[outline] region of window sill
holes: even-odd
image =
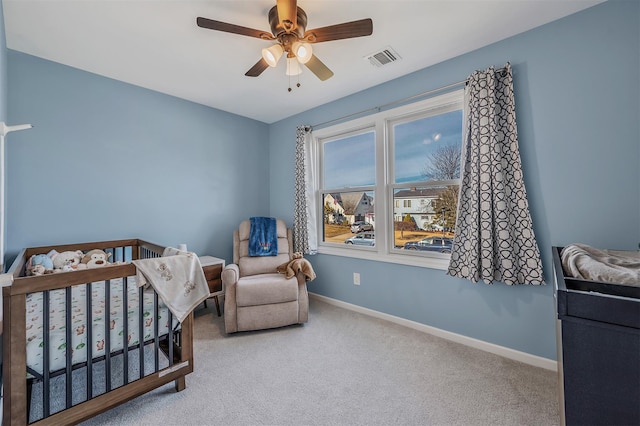
[[[433,256],[423,256],[418,254],[412,255],[413,254],[379,253],[375,248],[355,247],[343,248],[338,246],[328,245],[320,245],[318,249],[318,254],[323,254],[346,257],[404,265],[434,269],[447,271],[449,263],[449,255],[442,255],[438,254]]]

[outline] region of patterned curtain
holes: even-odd
[[[313,156],[313,150],[311,144],[311,126],[298,126],[296,132],[295,196],[293,232],[294,242],[294,251],[306,254],[317,254],[316,212],[316,203],[313,188],[315,164]]]
[[[521,160],[519,156],[511,66],[507,64],[505,68],[496,71],[492,68],[472,73],[465,88],[466,111],[462,182],[461,183],[455,234],[451,258],[447,274],[477,282],[481,280],[488,284],[499,281],[509,284],[543,284],[542,266],[538,246],[535,239],[523,180]]]

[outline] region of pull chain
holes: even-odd
[[[299,88],[301,87],[300,80],[300,74],[297,75],[297,80],[296,87]],[[288,92],[290,92],[292,91],[291,84],[291,77],[289,74],[288,79],[289,77],[289,83]]]

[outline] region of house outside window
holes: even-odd
[[[424,188],[420,189],[414,188],[406,189],[402,189],[395,192],[394,197],[396,201],[399,199],[405,201],[404,208],[394,208],[395,217],[400,217],[405,218],[408,214],[415,224],[417,229],[429,231],[434,229],[437,223],[436,213],[433,207],[434,203],[443,194],[444,188]],[[412,206],[411,200],[415,200]]]
[[[315,148],[319,154],[317,193],[324,211],[320,218],[319,252],[324,253],[445,269],[451,252],[429,244],[436,237],[449,240],[454,238],[460,174],[462,139],[463,90],[453,92],[323,129],[314,130]],[[370,247],[344,243],[361,229],[362,223],[368,233],[374,230],[375,244]]]

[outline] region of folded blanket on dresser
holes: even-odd
[[[268,217],[250,217],[250,223],[249,246],[249,256],[278,256],[277,226],[276,219]]]
[[[589,280],[612,283],[636,285],[640,285],[640,252],[597,249],[587,245],[581,244],[572,244],[567,246],[562,250],[561,255],[562,264],[565,272],[574,277]]]
[[[192,310],[209,296],[209,289],[198,256],[194,253],[181,251],[168,247],[163,253],[162,257],[156,258],[132,260],[137,269],[136,277],[138,286],[151,285],[158,294],[160,298],[181,323]]]

